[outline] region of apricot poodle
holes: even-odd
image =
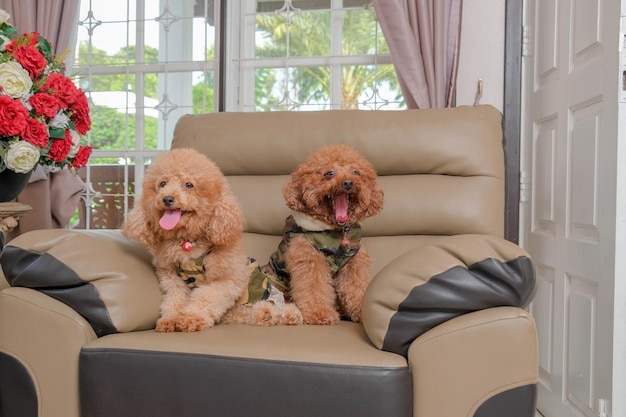
[[[360,244],[362,221],[382,211],[384,197],[383,192],[377,185],[377,175],[372,164],[354,149],[346,145],[327,145],[317,150],[294,172],[283,190],[285,201],[292,214],[286,219],[283,238],[276,252],[272,255],[269,263],[255,269],[252,274],[251,281],[263,281],[258,287],[265,289],[264,300],[255,302],[247,310],[240,306],[230,311],[226,320],[232,322],[241,322],[262,325],[307,323],[325,325],[337,324],[342,317],[357,322],[361,321],[361,302],[370,280],[369,275],[370,257],[365,247]],[[278,291],[286,299],[286,304],[272,300]],[[293,304],[300,313],[293,312]]]
[[[244,218],[240,208],[219,168],[205,156],[193,149],[173,149],[159,156],[147,169],[140,198],[127,216],[123,229],[124,235],[141,243],[150,248],[163,296],[156,330],[162,332],[180,331],[185,332],[198,331],[218,323],[229,309],[235,304],[246,288],[250,274],[247,259],[241,239],[244,227]]]

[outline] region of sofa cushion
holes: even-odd
[[[157,278],[151,263],[152,257],[144,247],[123,237],[118,230],[81,231],[60,229],[30,231],[10,241],[0,254],[0,264],[10,286],[34,288],[71,306],[89,322],[98,336],[114,333],[154,328],[159,315],[161,296]]]
[[[379,177],[379,183],[386,196],[383,211],[365,221],[362,232],[364,237],[382,236],[476,234],[504,235],[504,185],[505,175],[502,142],[501,113],[493,106],[465,106],[456,108],[391,111],[354,110],[303,112],[223,112],[183,116],[177,123],[171,148],[193,147],[206,155],[218,165],[230,183],[232,191],[243,206],[247,233],[282,235],[284,221],[289,213],[281,192],[291,173],[315,150],[324,145],[342,143],[353,147],[373,164]]]
[[[439,238],[424,246],[404,253],[384,267],[374,277],[366,292],[363,303],[362,319],[366,332],[374,344],[381,349],[405,355],[412,341],[433,327],[460,315],[493,307],[508,306],[525,308],[532,300],[535,290],[535,271],[529,255],[520,247],[500,237],[476,235],[459,235]]]
[[[94,417],[136,417],[140,408],[142,416],[160,417],[205,415],[239,417],[260,416],[335,417],[353,416],[364,417],[401,416],[408,417],[412,415],[411,371],[405,357],[380,350],[371,344],[360,324],[344,321],[336,326],[317,326],[309,325],[264,327],[224,324],[199,332],[185,334],[148,331],[109,335],[92,341],[83,347],[80,354],[80,381],[82,414]]]

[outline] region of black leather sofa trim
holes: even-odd
[[[79,368],[81,407],[81,416],[86,417],[164,417],[181,416],[278,417],[343,417],[348,416],[371,417],[412,417],[411,373],[408,368],[396,368],[341,366],[313,363],[262,360],[169,352],[116,349],[93,349],[85,348],[81,351]]]
[[[468,268],[457,266],[430,278],[427,282],[412,289],[408,296],[400,304],[396,313],[391,318],[383,344],[383,350],[394,352],[405,356],[412,341],[433,327],[460,315],[492,307],[505,306],[526,307],[533,298],[535,291],[535,269],[529,257],[520,257],[506,262],[491,258],[479,262]]]
[[[0,417],[38,417],[38,404],[37,395],[34,384],[26,368],[16,359],[4,353],[0,353]]]
[[[501,393],[485,401],[475,412],[474,417],[500,417],[504,416],[511,417],[526,417],[535,415],[536,405],[536,384],[531,384],[512,389]]]
[[[90,324],[98,337],[117,332],[108,314],[107,309],[96,288],[90,282],[82,280],[76,272],[50,254],[26,250],[18,247],[7,245],[0,254],[0,264],[7,280],[11,286],[32,288],[48,295],[68,305],[81,314]],[[50,275],[54,277],[54,285],[51,285]]]

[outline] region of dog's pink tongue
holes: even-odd
[[[345,224],[349,222],[348,209],[348,198],[347,194],[340,193],[335,196],[335,219],[338,224]]]
[[[176,225],[179,221],[181,217],[181,210],[169,210],[165,211],[159,222],[161,227],[166,230],[172,230]]]

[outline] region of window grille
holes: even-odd
[[[133,196],[141,192],[140,186],[146,167],[156,155],[169,149],[176,121],[184,114],[220,111],[254,111],[348,109],[403,109],[404,104],[386,45],[370,0],[108,0],[82,0],[73,70],[79,85],[88,95],[91,105],[92,127],[88,137],[94,149],[89,165],[79,173],[86,183],[82,202],[69,227],[81,228],[118,228],[134,201]]]

